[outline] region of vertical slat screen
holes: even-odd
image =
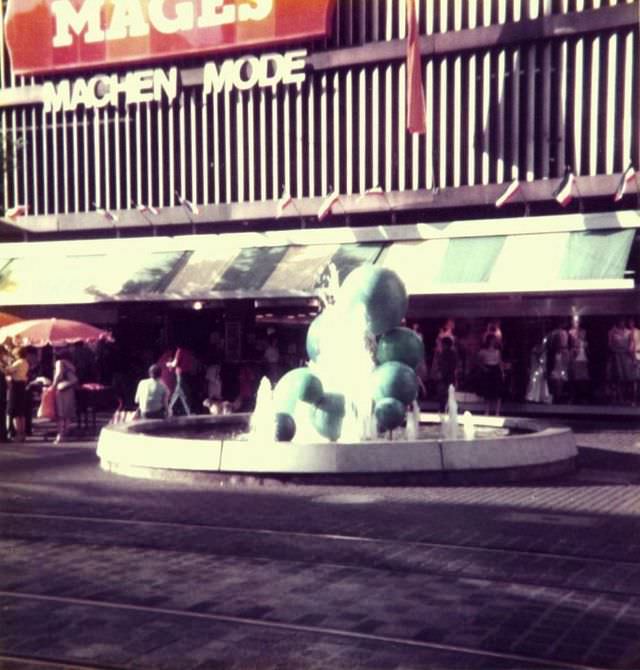
[[[30,213],[51,215],[90,211],[96,206],[117,210],[141,203],[163,207],[176,205],[175,191],[199,204],[277,200],[285,188],[296,198],[323,196],[332,188],[351,195],[379,185],[387,192],[499,183],[514,179],[556,179],[569,164],[577,175],[619,174],[630,162],[640,163],[638,107],[640,98],[638,27],[626,27],[605,32],[538,40],[423,56],[422,68],[426,97],[427,134],[411,136],[405,129],[406,72],[403,58],[307,73],[303,84],[204,96],[197,88],[182,88],[175,100],[45,114],[37,105],[0,108],[1,141],[22,140],[26,144],[15,165],[3,177],[3,207],[27,203]],[[431,35],[628,4],[640,5],[636,0],[417,0],[420,34]],[[407,0],[337,0],[331,36],[304,45],[311,53],[405,39]],[[0,87],[7,88],[42,84],[44,77],[14,77],[0,34]],[[226,56],[209,56],[207,60],[222,61]]]

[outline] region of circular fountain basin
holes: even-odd
[[[472,439],[443,439],[437,435],[413,440],[383,440],[352,443],[338,442],[300,443],[258,439],[247,435],[250,414],[238,414],[223,416],[200,416],[128,423],[104,427],[99,437],[97,452],[102,469],[127,476],[175,479],[211,479],[234,483],[275,481],[296,483],[401,484],[465,483],[527,480],[566,473],[574,469],[577,452],[574,435],[569,428],[551,428],[534,421],[516,418],[474,417],[474,423],[479,432],[487,430],[486,436]],[[439,423],[439,415],[422,413],[420,424],[435,425]]]

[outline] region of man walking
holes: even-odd
[[[195,358],[189,350],[183,347],[178,347],[175,353],[174,359],[167,364],[167,366],[174,369],[176,374],[176,385],[170,400],[168,409],[170,417],[176,415],[175,407],[179,402],[182,406],[182,414],[189,415],[192,413],[191,408],[191,379],[195,369],[196,363]]]

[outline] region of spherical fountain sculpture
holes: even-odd
[[[572,432],[565,428],[546,428],[522,419],[472,418],[466,411],[459,425],[454,389],[450,389],[449,414],[444,417],[421,414],[417,402],[419,383],[415,368],[423,362],[424,348],[418,335],[402,325],[409,303],[404,285],[394,271],[365,264],[350,273],[342,284],[325,293],[325,309],[310,323],[306,340],[309,366],[290,370],[273,387],[265,377],[258,390],[254,415],[202,416],[110,426],[102,429],[97,450],[103,469],[144,477],[191,472],[212,473],[221,478],[275,478],[302,481],[405,483],[466,480],[480,476],[513,480],[555,474],[572,469],[577,452]],[[423,423],[440,424],[429,436],[424,434]],[[485,425],[494,428],[488,438],[476,435]]]

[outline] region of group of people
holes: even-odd
[[[209,412],[215,414],[252,411],[259,378],[265,374],[274,385],[284,371],[276,337],[271,335],[265,342],[262,360],[233,364],[225,363],[223,344],[212,347],[201,362],[188,347],[180,346],[166,351],[148,369],[148,375],[131,388],[139,417],[150,419]],[[92,350],[82,344],[49,352],[6,340],[0,347],[0,441],[23,441],[30,430],[35,397],[42,396],[37,415],[55,420],[57,424],[56,442],[64,442],[80,412],[83,383],[93,381],[97,369]],[[428,366],[424,364],[419,371],[422,397],[435,396],[440,413],[446,411],[450,385],[459,390],[472,391],[485,400],[485,414],[500,414],[509,376],[510,362],[504,358],[504,340],[500,322],[494,319],[487,322],[484,331],[463,329],[460,336],[453,320],[449,318],[439,327]],[[526,386],[525,399],[531,402],[589,402],[592,398],[593,368],[587,332],[578,319],[558,320],[532,352],[527,372],[519,377]],[[635,404],[640,398],[640,330],[634,319],[620,318],[615,321],[607,333],[606,371],[601,352],[596,357],[605,372],[596,373],[597,379],[606,381],[606,394],[610,402]],[[604,351],[604,342],[597,336],[598,352]],[[423,338],[417,322],[412,329]]]
[[[589,347],[585,329],[580,326],[578,320],[576,318],[569,324],[560,319],[553,328],[532,351],[531,356],[529,381],[525,399],[532,402],[549,403],[574,402],[584,402],[589,399],[590,391]]]
[[[613,324],[608,334],[608,342],[609,358],[607,362],[607,376],[610,386],[609,392],[612,402],[619,404],[627,402],[635,405],[638,401],[638,392],[640,388],[640,329],[633,318],[627,320],[620,318]]]
[[[577,318],[569,324],[559,321],[555,327],[532,352],[531,371],[526,399],[533,402],[589,402],[592,398],[592,369],[587,331],[581,326]],[[613,404],[637,404],[640,387],[640,331],[633,318],[619,317],[607,332],[604,378],[606,384],[604,398]]]
[[[226,392],[223,380],[223,359],[219,352],[211,353],[206,364],[202,364],[189,348],[182,346],[166,351],[148,370],[148,376],[138,382],[134,398],[137,416],[147,419],[206,413],[219,414],[249,411],[253,408],[259,374],[250,363],[241,364],[235,371],[233,388]],[[277,381],[278,373],[277,349],[273,341],[265,354],[265,372],[270,379]]]
[[[493,320],[488,322],[481,339],[481,345],[472,364],[472,389],[485,400],[485,414],[500,413],[504,387],[505,366],[502,355],[503,337],[499,321]],[[463,374],[462,362],[456,345],[455,324],[454,319],[449,319],[440,327],[435,343],[430,375],[435,384],[435,389],[439,412],[445,412],[447,408],[449,386],[460,387]]]
[[[532,348],[529,365],[519,365],[515,373],[513,360],[504,357],[504,340],[499,320],[489,320],[484,331],[465,332],[461,341],[455,329],[455,322],[450,318],[442,324],[437,334],[427,382],[438,403],[439,412],[445,412],[448,396],[448,388],[452,383],[457,390],[471,391],[483,398],[487,414],[500,414],[503,398],[509,393],[517,393],[516,386],[523,389],[525,401],[540,403],[588,403],[597,399],[614,404],[637,404],[640,400],[640,330],[635,319],[622,317],[616,319],[606,334],[606,340],[596,331],[589,336],[581,320],[576,316],[571,319],[557,319],[549,328],[546,335]],[[592,352],[589,339],[594,339]]]
[[[38,375],[40,368],[40,358],[36,349],[31,346],[22,346],[9,339],[0,345],[0,441],[5,442],[10,438],[16,442],[24,442],[31,430],[34,390],[41,391],[41,405],[38,411],[38,415],[56,420],[58,429],[55,441],[60,444],[68,435],[69,428],[77,413],[75,388],[79,380],[71,357],[65,352],[60,352],[57,356],[50,376]]]

